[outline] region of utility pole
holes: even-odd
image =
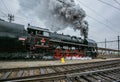
[[[12,21],[14,21],[14,15],[10,14],[8,14],[8,20],[11,24]]]
[[[105,49],[106,49],[107,45],[106,44],[107,42],[105,37]],[[105,50],[105,54],[107,54],[106,51],[106,50]]]
[[[120,48],[119,43],[120,45],[119,41],[120,43],[120,37],[119,39],[120,36],[118,36],[118,56],[119,54]]]
[[[105,49],[107,47],[106,42],[107,42],[105,37]]]

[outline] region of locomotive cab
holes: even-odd
[[[48,29],[44,29],[39,27],[30,26],[30,24],[27,29],[28,33],[28,40],[33,40],[30,42],[34,44],[34,46],[44,46],[48,44],[49,34],[49,30]],[[44,44],[43,45],[43,43],[44,43]]]
[[[27,30],[28,32],[27,46],[28,50],[30,50],[31,53],[36,54],[37,54],[37,56],[41,56],[42,58],[44,54],[45,55],[44,53],[48,50],[49,46],[48,44],[49,42],[49,30],[48,29],[44,29],[42,28],[29,25],[28,26]],[[40,57],[36,57],[38,58]]]

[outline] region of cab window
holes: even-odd
[[[49,37],[49,32],[43,32],[43,36],[45,36]]]
[[[35,34],[42,35],[43,35],[43,31],[37,31],[37,33]]]

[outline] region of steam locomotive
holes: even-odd
[[[69,59],[75,58],[77,59],[85,57],[88,57],[95,58],[97,54],[97,45],[95,41],[87,38],[86,39],[82,39],[81,37],[72,36],[68,35],[59,34],[55,32],[54,33],[49,31],[48,29],[44,29],[39,27],[31,26],[29,23],[27,29],[25,29],[25,26],[20,24],[12,23],[2,20],[0,20],[0,59],[15,59],[26,58],[31,59],[29,58],[40,59],[59,59],[63,57]]]

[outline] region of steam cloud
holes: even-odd
[[[85,11],[81,8],[80,7],[80,6],[75,4],[74,0],[34,0],[36,1],[30,0],[30,2],[23,3],[23,2],[24,1],[20,0],[22,6],[23,5],[28,5],[31,9],[32,10],[33,10],[35,15],[39,17],[38,18],[42,21],[43,21],[47,28],[49,28],[54,31],[57,31],[62,30],[68,27],[73,27],[74,30],[80,30],[81,35],[83,35],[86,39],[88,35],[88,22],[84,20],[85,16],[86,16]],[[25,9],[28,11],[31,12],[29,9]],[[26,8],[22,8],[24,9]]]

